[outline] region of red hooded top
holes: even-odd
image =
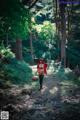
[[[45,75],[43,74],[47,75],[47,64],[43,61],[45,60],[39,60],[37,67],[38,74],[42,74]]]

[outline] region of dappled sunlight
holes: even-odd
[[[35,74],[37,73],[37,65],[30,66],[31,70],[32,68],[32,73]]]
[[[54,72],[54,68],[53,67],[48,70],[48,75],[52,74]]]
[[[52,94],[56,94],[54,93],[58,92],[59,88],[55,86],[49,89],[49,87],[45,85],[44,84],[42,91],[41,89],[41,94],[49,93]]]
[[[49,75],[53,73],[54,71],[54,67],[52,66],[50,66],[48,70],[48,73]]]
[[[43,93],[49,88],[47,86],[43,86],[43,89],[41,90],[41,94],[45,94]]]
[[[31,88],[35,88],[39,87],[39,86],[38,82],[32,82],[31,86],[33,87]]]
[[[48,75],[44,75],[45,80],[47,77],[48,79]]]
[[[31,89],[33,87],[31,85],[27,84],[25,84],[24,87],[24,89]]]
[[[33,107],[36,100],[35,99],[31,100],[33,99],[30,100],[29,98],[29,102],[28,100],[25,105],[27,105],[28,109],[34,108]]]
[[[80,103],[80,95],[76,97],[75,96],[71,96],[65,95],[66,96],[62,96],[62,102],[65,103],[63,102],[70,103],[74,103],[72,104],[79,103]]]
[[[51,88],[49,91],[51,94],[55,94],[58,90],[58,87],[54,86],[56,87]]]

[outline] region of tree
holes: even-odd
[[[37,1],[40,1],[38,0],[22,0],[22,2],[23,4],[28,6],[30,10],[33,6],[34,6]]]
[[[29,22],[28,18],[29,14],[29,10],[27,8],[26,10],[23,4],[22,6],[22,2],[21,4],[20,0],[14,0],[10,1],[12,0],[8,0],[4,1],[6,0],[1,0],[0,3],[0,24],[1,28],[0,26],[1,36],[0,34],[1,39],[4,38],[4,40],[7,35],[7,39],[5,40],[8,40],[10,36],[10,39],[15,39],[19,41],[20,39],[20,42],[17,43],[19,44],[18,45],[20,44],[19,43],[21,44],[21,40],[21,39],[25,39],[29,32]],[[16,55],[18,54],[18,50],[17,52]],[[21,53],[23,52],[19,52],[19,54]],[[21,45],[19,46],[21,46],[23,45]],[[19,47],[21,48],[23,47]],[[21,49],[17,49],[19,50]],[[22,56],[21,54],[20,56]]]
[[[61,32],[62,36],[61,43],[61,62],[63,67],[67,66],[66,65],[66,25],[65,12],[65,7],[67,7],[63,4],[59,4],[61,5],[58,7],[60,7],[60,11],[61,23]]]

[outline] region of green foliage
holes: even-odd
[[[73,40],[69,41],[67,51],[67,57],[69,61],[70,66],[73,70],[78,64],[80,68],[80,52],[79,41],[77,44],[76,40],[72,39]]]
[[[73,15],[71,16],[72,15],[69,16],[70,28],[69,32],[70,32],[68,41],[67,50],[67,58],[69,63],[69,67],[72,69],[74,69],[78,64],[80,68],[80,15],[79,17],[80,11],[80,4],[74,4],[74,6],[73,7],[69,6]]]
[[[0,46],[0,51],[1,59],[8,59],[8,60],[15,57],[15,55],[11,50],[9,47]]]
[[[0,36],[1,38],[5,38],[7,33],[12,39],[12,37],[15,38],[26,38],[27,34],[28,36],[29,28],[29,23],[30,25],[29,20],[29,14],[30,16],[29,11],[30,10],[26,9],[25,8],[20,1],[21,0],[8,0],[4,1],[6,0],[1,0],[0,3]]]
[[[35,40],[33,40],[34,50],[35,55],[39,58],[40,57],[46,56],[44,57],[50,59],[50,58],[55,59],[57,56],[59,51],[56,49],[58,48],[57,45],[58,36],[57,38],[56,33],[55,24],[50,23],[52,22],[46,21],[44,22],[42,23],[44,24],[38,24],[37,26],[37,24],[33,26],[33,31],[34,29],[36,36],[37,34],[37,39]]]
[[[4,80],[6,81],[4,82],[8,82],[8,81],[14,84],[24,84],[30,82],[30,81],[32,74],[32,70],[30,69],[28,64],[27,64],[23,61],[19,61],[15,59],[15,55],[11,50],[10,48],[6,47],[3,46],[3,44],[0,48],[0,56],[1,54],[0,63],[0,78]]]
[[[44,21],[46,22],[42,22],[44,23],[42,24],[37,25],[34,27],[38,33],[38,36],[40,40],[48,41],[48,43],[50,39],[50,42],[53,38],[55,34],[55,25],[48,21]]]
[[[0,63],[1,68],[0,69],[0,78],[4,80],[6,81],[4,82],[9,81],[14,84],[18,84],[21,85],[25,84],[30,83],[31,78],[32,76],[32,72],[28,65],[29,64],[27,64],[23,61],[17,61],[16,59],[12,59],[10,63],[8,64],[4,64]]]
[[[70,68],[66,68],[64,69],[60,67],[62,66],[57,66],[59,67],[54,67],[55,72],[56,76],[57,78],[58,76],[58,78],[61,82],[63,84],[68,84],[80,86],[80,77],[75,74]]]
[[[30,63],[32,62],[32,58],[30,53],[30,49],[29,49],[24,46],[23,49],[23,57],[25,62]]]

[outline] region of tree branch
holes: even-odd
[[[30,9],[35,5],[38,0],[22,0],[22,3],[25,5],[29,6],[29,10]]]

